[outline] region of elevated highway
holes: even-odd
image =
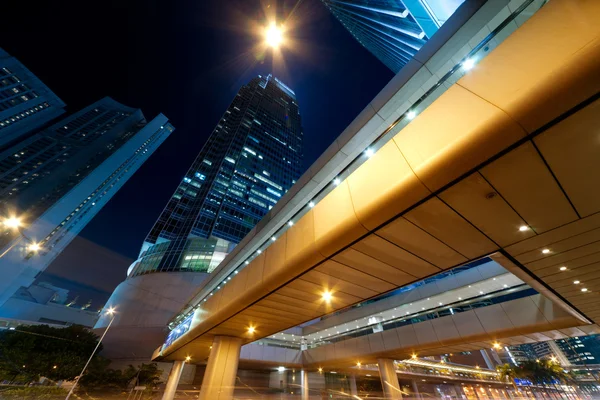
[[[317,163],[249,239],[238,246],[172,324],[173,331],[165,345],[154,354],[157,360],[209,359],[207,392],[200,397],[209,399],[210,390],[234,378],[241,346],[482,257],[491,256],[534,289],[550,304],[559,305],[554,315],[574,327],[595,324],[600,318],[600,190],[597,186],[599,169],[600,83],[600,2],[589,0],[552,0],[531,12],[531,1],[490,14],[490,9],[503,2],[488,2],[470,13],[463,26],[432,54],[425,52],[396,77],[340,137],[356,161],[337,171]],[[443,340],[455,347],[486,341],[486,337],[461,338]],[[431,71],[445,55],[448,65],[442,77]],[[462,37],[464,47],[443,47]],[[486,27],[490,33],[482,39],[470,42]],[[463,27],[480,28],[465,39]],[[552,317],[548,323],[534,330],[552,331]],[[387,379],[392,367],[379,363]],[[408,346],[393,354],[405,357]],[[318,190],[316,181],[330,180]],[[452,321],[457,330],[465,321]],[[343,151],[334,143],[333,154]]]

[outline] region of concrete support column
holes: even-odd
[[[183,361],[175,361],[171,370],[169,376],[162,399],[163,400],[173,400],[177,387],[179,383],[185,362]]]
[[[348,378],[349,379],[350,393],[353,396],[358,396],[358,394],[356,382],[356,376],[354,375],[349,375]]]
[[[377,360],[379,368],[380,377],[383,389],[385,399],[394,399],[392,400],[402,399],[402,395],[400,389],[399,383],[394,364],[393,360],[381,358]]]
[[[199,400],[232,400],[235,386],[242,339],[238,338],[223,336],[215,336],[208,361],[199,396]]]
[[[418,386],[416,380],[412,379],[414,380],[411,380],[411,385],[414,393],[414,397],[417,399],[419,399],[421,398],[419,394]]]
[[[308,376],[308,372],[304,370],[300,370],[301,383],[300,381],[301,387],[301,400],[309,400],[309,387]]]

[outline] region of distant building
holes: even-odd
[[[396,73],[406,64],[452,15],[464,0],[381,0],[377,1],[365,0],[321,0],[325,5],[360,44],[368,50],[392,71]]]
[[[555,358],[562,365],[577,365],[581,366],[590,365],[596,365],[600,364],[600,335],[585,336],[562,339],[552,341],[540,342],[509,347],[509,351],[517,363],[521,363],[528,360]]]
[[[294,92],[278,79],[269,75],[255,78],[241,88],[217,124],[212,133],[144,241],[139,258],[129,267],[127,279],[116,288],[106,305],[117,308],[115,321],[105,340],[103,355],[115,361],[119,359],[149,359],[153,350],[164,341],[166,323],[180,309],[208,275],[277,202],[302,174],[302,151],[303,135],[299,110]],[[109,320],[101,317],[95,328],[105,327]]]
[[[21,220],[20,228],[1,226],[0,249],[2,268],[2,278],[0,282],[0,318],[3,314],[2,304],[22,287],[28,288],[35,279],[71,241],[170,134],[174,129],[162,113],[148,123],[140,110],[124,106],[109,98],[105,98],[0,152],[0,206],[5,223],[12,218]]]
[[[65,105],[54,93],[19,61],[0,48],[0,148],[31,133],[63,113]]]
[[[27,325],[33,323],[46,324],[54,326],[66,326],[75,324],[90,327],[96,323],[99,315],[98,310],[91,309],[84,304],[72,304],[72,301],[68,301],[69,291],[55,286],[46,282],[42,282],[26,287],[22,287],[2,305],[2,317],[0,317],[0,327],[15,327],[22,324]]]

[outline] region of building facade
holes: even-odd
[[[105,98],[27,138],[0,153],[0,205],[5,221],[19,221],[18,226],[4,226],[0,242],[3,271],[3,279],[0,283],[0,317],[2,312],[2,304],[22,286],[27,287],[32,284],[38,274],[42,272],[98,212],[168,136],[174,129],[166,117],[161,114],[148,123],[140,110],[127,107],[109,98]]]
[[[0,148],[31,133],[63,113],[65,105],[63,101],[59,98],[40,80],[21,63],[16,59],[0,48]]]
[[[321,0],[325,5],[360,44],[368,50],[384,64],[396,74],[401,69],[439,29],[461,4],[465,0],[347,0]]]
[[[240,89],[220,120],[144,241],[139,258],[129,267],[127,279],[116,288],[106,305],[117,308],[115,320],[104,342],[104,355],[114,361],[138,359],[148,360],[152,353],[164,340],[166,323],[185,303],[209,273],[213,271],[231,250],[277,202],[301,175],[303,134],[299,109],[294,92],[276,77],[270,76],[257,76]],[[108,320],[101,317],[96,326],[99,330],[108,324]]]

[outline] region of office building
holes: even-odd
[[[2,304],[20,288],[30,286],[38,274],[42,272],[99,211],[174,129],[162,113],[148,123],[140,110],[127,107],[109,98],[105,98],[37,133],[0,153],[0,205],[4,224],[0,244],[3,278],[0,282],[0,316],[2,316]]]
[[[164,341],[166,322],[181,308],[203,280],[214,270],[230,251],[260,220],[298,179],[302,171],[302,147],[303,137],[300,113],[294,92],[277,78],[270,76],[257,76],[241,88],[225,112],[143,243],[139,259],[129,268],[127,279],[116,288],[106,305],[118,309],[110,334],[105,338],[103,355],[114,360],[137,358],[148,360],[154,349]],[[106,318],[101,318],[95,328],[102,328],[109,322]]]
[[[528,357],[524,360],[517,360],[518,363],[526,360],[539,359],[556,359],[560,364],[565,366],[576,365],[582,366],[599,364],[600,356],[600,335],[585,336],[568,338],[551,341],[541,342],[510,347],[510,352],[516,354],[523,352],[528,352]]]
[[[410,0],[406,1],[388,0],[375,1],[365,0],[351,0],[347,1],[333,0],[322,0],[325,5],[360,44],[368,50],[384,64],[396,74],[421,48],[437,31],[465,0]]]
[[[0,48],[0,148],[31,133],[63,113],[65,105],[54,93],[19,61]]]

